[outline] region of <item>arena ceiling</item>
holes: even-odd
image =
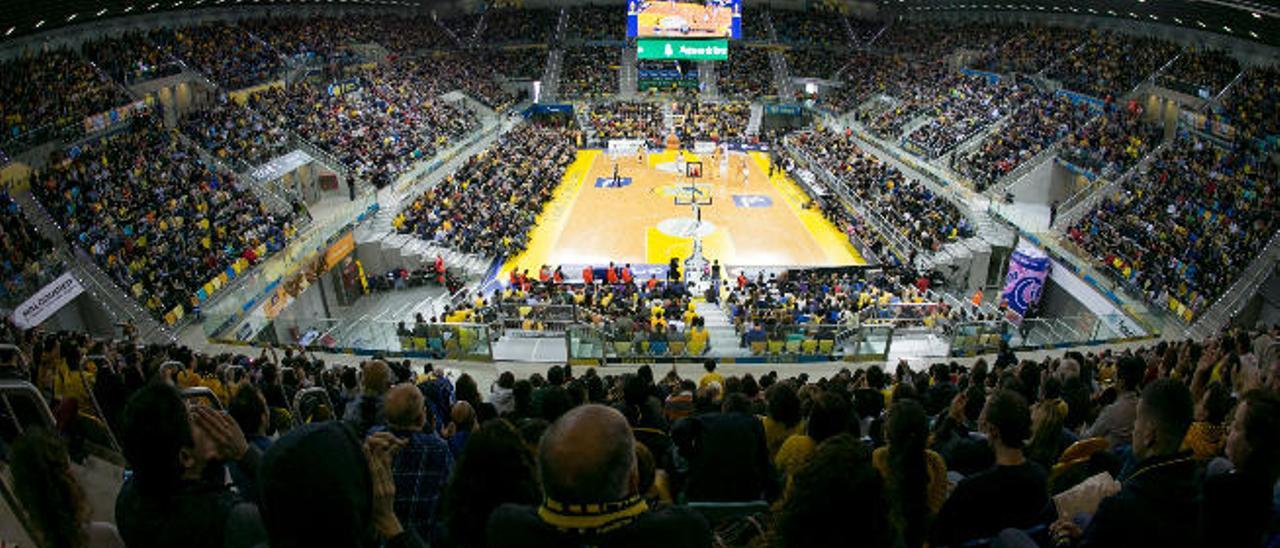
[[[962,11],[999,11],[1059,13],[1125,18],[1185,27],[1189,29],[1211,31],[1280,47],[1280,0],[877,0],[884,11],[901,13],[909,17],[911,13]],[[110,0],[0,0],[0,46],[5,40],[76,24],[129,15],[241,5],[283,4],[288,5],[331,4],[365,5],[389,7],[411,7],[444,4],[446,0]]]
[[[909,18],[911,13],[969,12],[990,11],[1074,14],[1116,18],[1165,24],[1189,29],[1213,32],[1280,47],[1280,0],[878,0],[883,10],[898,12]]]

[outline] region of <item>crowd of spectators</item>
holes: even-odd
[[[4,140],[19,138],[24,134],[45,126],[80,125],[85,117],[100,113],[128,102],[128,98],[81,56],[68,49],[54,49],[36,54],[28,52],[0,63],[0,127],[3,131],[0,138]]]
[[[1098,176],[1117,177],[1135,165],[1162,140],[1162,128],[1144,120],[1142,109],[1137,105],[1132,103],[1123,108],[1113,104],[1104,105],[1104,113],[1070,134],[1064,141],[1059,157],[1078,167]]]
[[[589,48],[565,48],[563,56],[560,79],[560,94],[569,97],[596,97],[618,93],[619,85],[619,67],[621,60],[621,48],[597,46]]]
[[[982,99],[992,97],[998,86],[979,76],[971,76],[950,70],[942,62],[914,66],[915,73],[912,77],[899,80],[891,94],[898,101],[891,108],[875,113],[867,113],[863,121],[871,131],[883,137],[894,139],[901,137],[907,126],[920,116],[932,116],[938,113],[939,107],[954,103],[960,105],[974,103],[966,99],[972,97],[980,105]]]
[[[158,318],[179,307],[189,312],[201,287],[242,259],[252,266],[285,245],[293,235],[292,219],[269,213],[251,192],[237,188],[232,177],[200,162],[197,152],[162,128],[157,120],[142,118],[128,130],[72,150],[69,154],[55,153],[47,171],[33,175],[32,190],[59,223],[69,242],[86,250],[113,279]]]
[[[1051,146],[1082,128],[1098,113],[1091,105],[1075,103],[1063,96],[1035,91],[1029,95],[1005,126],[986,138],[973,150],[955,162],[956,169],[973,181],[980,192]]]
[[[430,73],[432,64],[423,61],[407,67],[391,66],[368,72],[358,79],[358,89],[334,94],[323,88],[303,83],[289,88],[268,90],[254,95],[250,100],[249,107],[262,114],[275,126],[290,128],[308,140],[333,154],[357,176],[382,189],[417,162],[428,159],[452,142],[477,126],[476,116],[470,110],[441,100],[438,95],[444,91]]]
[[[218,158],[236,166],[256,167],[288,151],[289,138],[285,129],[253,110],[233,100],[222,97],[207,109],[194,112],[182,120],[181,129],[203,148]]]
[[[673,103],[672,108],[674,115],[683,116],[682,122],[676,125],[675,131],[682,143],[691,143],[695,141],[740,142],[746,137],[746,132],[751,113],[751,104],[746,102],[722,102],[710,103],[692,101]]]
[[[829,79],[846,64],[848,55],[839,51],[822,48],[792,48],[785,51],[784,55],[790,75],[794,77],[812,77],[824,79]]]
[[[937,251],[947,242],[971,236],[974,228],[955,204],[931,191],[925,184],[913,179],[908,179],[895,167],[860,148],[849,135],[826,131],[796,136],[795,144],[848,188],[849,193],[859,198],[862,203],[873,205],[876,212],[886,219],[892,228],[914,245],[925,251]]]
[[[1045,77],[1060,81],[1065,88],[1099,98],[1118,97],[1128,92],[1178,54],[1178,46],[1170,42],[1151,37],[1133,37],[1125,35],[1093,31],[1083,45],[1046,70]]]
[[[495,110],[502,111],[516,102],[517,97],[514,93],[502,88],[495,76],[495,71],[502,67],[483,64],[486,59],[469,52],[445,52],[405,59],[391,69],[398,79],[405,80],[408,85],[424,88],[431,95],[439,95],[454,91],[464,91],[475,99]]]
[[[1280,198],[1276,194],[1274,183],[1279,172],[1273,162],[1243,150],[1227,151],[1193,135],[1184,134],[1157,157],[1148,172],[1129,178],[1117,193],[1108,197],[1067,231],[1070,237],[1114,275],[1140,290],[1148,300],[1164,305],[1172,298],[1197,315],[1226,290],[1278,230],[1276,220],[1280,218]]]
[[[872,47],[876,50],[905,55],[917,61],[926,63],[937,62],[960,49],[983,51],[992,44],[1001,43],[1009,38],[1009,30],[1001,26],[984,23],[963,23],[920,21],[895,21],[877,40]]]
[[[1277,540],[1273,489],[1280,472],[1280,330],[1231,331],[1204,341],[1171,341],[1129,349],[1072,350],[1031,360],[1003,347],[993,361],[857,367],[815,379],[806,374],[726,374],[710,359],[695,373],[644,366],[627,373],[557,365],[523,379],[505,371],[486,389],[470,375],[423,364],[376,358],[354,367],[331,366],[302,352],[207,356],[184,347],[105,342],[74,334],[9,331],[23,359],[4,364],[5,375],[31,380],[59,412],[56,430],[3,430],[16,501],[27,511],[29,528],[38,539],[95,538],[110,545],[191,547],[333,545],[508,547],[569,545],[706,547],[713,545],[713,529],[723,545],[810,547],[846,545],[852,537],[871,547],[984,544],[1031,546],[1265,546]],[[131,471],[115,501],[115,525],[92,521],[82,482],[69,465],[84,458],[85,431],[114,430]],[[178,390],[207,387],[228,411],[222,414]],[[323,395],[301,417],[296,395],[309,390]],[[101,419],[89,427],[76,409]]]
[[[844,15],[838,12],[818,9],[801,11],[776,9],[769,12],[779,41],[784,44],[830,46],[840,47],[847,45],[850,38],[844,23]]]
[[[841,86],[833,88],[818,98],[818,104],[823,108],[836,113],[844,113],[856,108],[876,93],[890,93],[896,90],[901,80],[911,73],[911,65],[900,56],[883,56],[863,51],[851,52],[840,76]]]
[[[489,149],[472,157],[454,173],[419,197],[395,219],[393,224],[399,232],[414,234],[423,239],[436,242],[462,252],[491,257],[514,257],[526,248],[529,231],[535,226],[537,217],[575,156],[575,130],[543,127],[527,123],[504,135]]]
[[[665,128],[662,105],[658,103],[646,102],[611,102],[592,105],[588,116],[590,127],[596,139],[602,140],[613,139],[643,139],[651,146],[657,146],[663,142]]]
[[[12,199],[6,189],[0,192],[0,253],[4,254],[0,262],[0,275],[4,276],[0,284],[0,301],[12,305],[18,300],[24,299],[60,272],[54,271],[51,264],[54,260],[52,243],[28,224],[19,205]]]
[[[526,79],[537,80],[541,79],[546,68],[548,55],[547,50],[539,48],[531,49],[520,48],[520,49],[487,48],[468,51],[473,57],[474,69],[496,72],[509,79]]]
[[[566,8],[569,16],[567,32],[569,37],[588,41],[621,40],[625,38],[626,24],[626,12],[616,6],[599,6],[591,5]]]
[[[241,89],[278,78],[283,67],[281,54],[260,38],[252,37],[244,28],[221,22],[180,28],[172,31],[172,45],[174,54],[192,64],[215,83],[229,90]]]
[[[776,94],[772,69],[770,63],[768,50],[763,48],[743,46],[731,43],[728,61],[718,68],[718,75],[717,90],[722,97],[733,97],[754,98]]]
[[[1227,51],[1212,49],[1197,49],[1187,48],[1160,77],[1160,82],[1177,87],[1188,87],[1193,95],[1199,95],[1200,90],[1207,92],[1208,98],[1214,97],[1241,72],[1241,66],[1238,60]]]
[[[1004,74],[1012,73],[1035,74],[1064,57],[1080,44],[1078,29],[1036,25],[1023,25],[1014,27],[1007,27],[1007,35],[989,45],[974,65],[976,69]]]
[[[1280,108],[1275,107],[1280,104],[1280,64],[1271,66],[1250,68],[1242,79],[1232,89],[1224,100],[1224,107],[1230,121],[1242,140],[1257,138],[1262,139],[1280,134]]]
[[[181,68],[166,49],[156,44],[164,44],[165,31],[153,30],[148,32],[130,31],[114,37],[103,37],[83,43],[81,49],[85,56],[111,77],[121,82],[129,83],[181,73]]]
[[[922,151],[931,159],[947,153],[988,126],[1008,115],[1034,92],[1029,86],[994,84],[981,77],[966,77],[958,79],[945,88],[945,95],[931,107],[931,120],[905,136],[906,142]]]
[[[487,10],[484,15],[484,27],[480,42],[487,44],[516,43],[547,43],[556,29],[559,21],[559,10],[526,8],[526,9],[502,8]]]

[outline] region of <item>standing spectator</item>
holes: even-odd
[[[900,532],[906,545],[912,547],[921,546],[926,539],[932,519],[942,507],[948,492],[947,465],[940,455],[926,448],[928,440],[928,418],[919,402],[909,399],[893,402],[886,425],[888,446],[874,449],[872,462],[885,481],[890,510],[890,520]]]
[[[1116,365],[1117,389],[1118,393],[1115,401],[1102,409],[1097,419],[1086,432],[1085,437],[1105,437],[1113,449],[1118,449],[1131,444],[1133,432],[1136,426],[1136,416],[1139,398],[1138,393],[1140,383],[1146,367],[1142,359],[1135,356],[1125,356]]]
[[[955,544],[990,537],[1006,528],[1024,528],[1034,525],[1048,501],[1046,490],[1046,472],[1038,465],[1026,459],[1022,449],[1024,441],[1029,436],[1031,423],[1030,412],[1025,399],[1013,390],[999,390],[989,397],[979,419],[980,426],[995,454],[996,466],[962,480],[940,510],[931,535],[931,545]]]
[[[92,510],[83,489],[72,472],[66,447],[54,434],[42,430],[30,430],[15,442],[8,454],[8,458],[14,494],[33,527],[31,533],[37,546],[64,548],[124,548],[124,544],[114,526],[106,522],[95,522],[90,520]]]
[[[413,385],[401,384],[390,390],[386,399],[387,430],[404,443],[394,456],[391,467],[396,489],[395,514],[405,526],[415,531],[422,538],[430,538],[439,499],[445,488],[454,461],[447,444],[435,432],[428,418],[422,393]]]
[[[710,546],[711,533],[704,519],[689,508],[673,506],[651,509],[640,493],[635,441],[625,417],[615,410],[600,405],[587,405],[574,409],[552,424],[544,434],[538,450],[539,472],[546,495],[540,507],[509,504],[499,507],[489,519],[488,532],[489,546],[501,547],[575,545],[641,547],[660,545],[676,548]]]
[[[438,519],[442,525],[433,536],[433,545],[479,548],[487,546],[485,525],[491,513],[500,506],[507,503],[526,505],[538,504],[543,497],[535,475],[534,463],[519,434],[509,422],[499,419],[486,422],[470,437],[466,448],[458,459],[448,485]]]
[[[374,360],[363,365],[361,381],[362,391],[356,398],[349,402],[343,416],[344,421],[352,423],[358,433],[363,433],[375,426],[385,423],[383,404],[383,398],[390,388],[392,375],[391,370],[387,363],[381,360]]]
[[[228,546],[251,546],[265,538],[256,507],[250,500],[258,494],[252,482],[261,453],[248,444],[232,419],[205,407],[187,408],[177,390],[169,384],[153,383],[134,394],[125,408],[121,439],[125,455],[134,473],[126,480],[116,501],[115,514],[122,538],[130,548],[183,546],[217,548]],[[223,462],[235,462],[250,479],[238,485],[239,493],[233,492],[226,486]]]

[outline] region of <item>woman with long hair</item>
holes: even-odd
[[[890,520],[899,532],[906,546],[915,547],[922,546],[928,536],[930,524],[946,499],[948,486],[945,462],[939,454],[927,449],[928,437],[928,420],[923,407],[916,399],[895,399],[885,423],[885,436],[888,446],[877,448],[873,453],[873,464],[885,480]]]
[[[10,464],[15,494],[29,521],[36,545],[45,548],[123,548],[124,544],[114,526],[108,523],[91,521],[91,509],[83,489],[72,473],[66,446],[53,434],[43,430],[32,430],[17,440],[10,450]]]
[[[472,433],[455,466],[442,500],[441,512],[444,529],[438,532],[432,545],[453,546],[469,548],[486,546],[485,529],[489,515],[499,506],[506,503],[535,505],[541,502],[541,490],[537,480],[534,460],[515,427],[504,419],[495,419],[485,423]]]
[[[1039,402],[1032,409],[1032,436],[1025,448],[1026,457],[1042,466],[1047,470],[1052,468],[1072,441],[1064,428],[1068,414],[1068,407],[1061,399],[1053,398]]]

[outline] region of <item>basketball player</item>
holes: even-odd
[[[745,159],[742,163],[742,167],[743,187],[745,188],[749,186],[749,167],[748,163]]]

